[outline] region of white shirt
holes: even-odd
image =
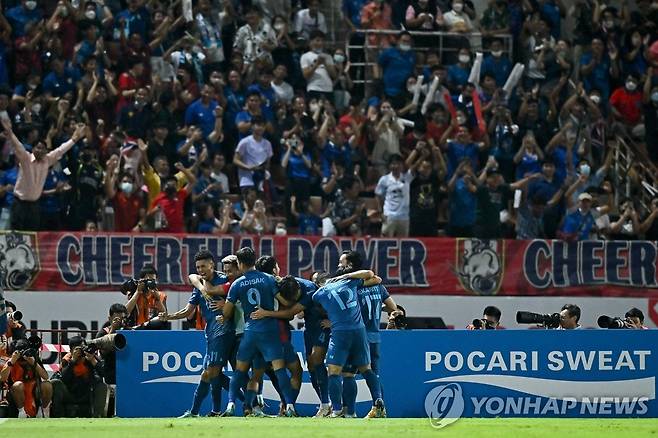
[[[414,175],[408,170],[406,173],[402,173],[397,180],[392,173],[382,176],[379,180],[375,190],[375,194],[384,198],[384,203],[383,214],[387,219],[400,220],[409,220],[410,190],[410,185]]]
[[[325,92],[329,93],[333,91],[333,82],[325,65],[329,65],[333,66],[333,60],[331,56],[325,53],[317,54],[310,50],[302,55],[300,62],[302,69],[312,66],[316,59],[321,56],[324,57],[324,64],[318,66],[307,80],[307,91],[312,91]]]
[[[284,81],[279,86],[272,80],[271,86],[275,93],[276,100],[280,102],[291,103],[294,97],[294,91],[291,85]]]
[[[254,166],[258,166],[266,162],[273,155],[272,146],[268,140],[264,138],[258,141],[251,135],[241,140],[238,145],[235,152],[244,164]],[[239,183],[240,187],[250,186],[254,185],[253,176],[253,172],[238,168]]]
[[[306,39],[308,39],[311,32],[315,30],[319,30],[326,34],[327,32],[327,27],[324,14],[318,11],[316,17],[312,17],[310,14],[309,9],[303,9],[298,11],[295,17],[294,30],[301,36]]]
[[[464,23],[468,30],[473,30],[473,25],[470,19],[466,13],[462,11],[462,12],[458,13],[453,10],[451,10],[443,15],[444,21],[450,31],[456,24],[460,23]]]

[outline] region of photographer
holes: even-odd
[[[581,310],[577,305],[571,304],[565,304],[562,308],[560,312],[560,322],[558,330],[563,330],[582,329],[581,325],[578,323],[581,315]]]
[[[7,315],[7,330],[5,334],[8,341],[26,338],[26,327],[22,320],[23,315],[22,312],[18,311],[15,304],[7,300],[5,304]]]
[[[54,390],[53,409],[53,417],[81,417],[85,418],[105,416],[108,391],[102,380],[102,373],[103,364],[96,355],[96,348],[87,344],[85,340],[78,335],[69,340],[70,352],[63,357],[61,370],[52,381]]]
[[[406,310],[402,306],[398,304],[396,310],[392,312],[388,315],[388,322],[386,328],[388,330],[403,330],[407,329]]]
[[[103,326],[101,330],[96,334],[95,338],[100,338],[106,335],[114,333],[119,330],[126,329],[127,325],[128,313],[126,307],[122,304],[116,303],[110,306],[108,320]],[[103,360],[103,372],[105,383],[110,384],[116,384],[116,355],[115,350],[111,350],[102,350],[100,353]]]
[[[130,315],[130,323],[137,326],[155,330],[162,329],[166,329],[166,325],[158,321],[154,324],[148,322],[153,318],[157,317],[159,313],[167,313],[166,302],[167,297],[165,293],[159,291],[157,287],[157,272],[152,265],[146,265],[140,272],[138,281],[130,280],[122,285],[122,292],[127,294],[129,299],[125,306],[128,314]]]
[[[625,322],[626,328],[631,329],[643,329],[645,330],[649,328],[644,325],[644,316],[643,312],[639,309],[634,307],[628,310],[625,314],[626,321]]]
[[[475,319],[472,323],[467,326],[467,330],[473,330],[498,329],[500,324],[501,312],[497,307],[493,306],[487,306],[484,310],[482,319]]]
[[[0,382],[9,386],[8,398],[10,406],[16,411],[19,418],[43,416],[48,418],[50,410],[50,404],[54,390],[48,379],[48,375],[38,358],[38,349],[26,339],[17,339],[12,344],[12,356],[0,372]]]

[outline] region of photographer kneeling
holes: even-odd
[[[48,380],[48,374],[40,362],[38,349],[26,339],[16,339],[12,344],[12,356],[0,372],[0,382],[7,383],[10,389],[8,395],[9,405],[19,418],[49,416],[50,404],[54,388]]]
[[[139,280],[128,280],[122,285],[121,292],[127,295],[129,299],[125,306],[130,317],[131,323],[139,328],[154,330],[168,329],[166,323],[158,320],[154,321],[150,321],[158,316],[158,314],[167,312],[166,305],[166,294],[158,290],[157,281],[157,272],[154,267],[146,264],[140,272]]]
[[[86,343],[84,339],[79,336],[75,336],[69,340],[70,352],[66,354],[62,360],[62,369],[52,381],[54,390],[53,411],[53,417],[106,417],[106,411],[108,391],[107,386],[102,380],[102,363],[96,355],[97,347]]]
[[[115,333],[120,330],[128,329],[127,325],[128,312],[125,306],[119,303],[116,303],[110,306],[108,320],[103,326],[101,330],[96,334],[95,339],[97,339],[107,335]],[[103,360],[103,376],[106,384],[116,384],[116,349],[101,349],[99,352]]]

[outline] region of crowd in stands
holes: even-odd
[[[641,207],[634,196],[642,185],[630,170],[623,193],[616,183],[614,160],[620,137],[634,143],[647,164],[658,163],[658,65],[649,49],[658,36],[658,0],[605,5],[596,0],[576,0],[567,6],[560,0],[491,0],[479,11],[470,0],[342,0],[343,24],[331,29],[320,0],[5,0],[0,13],[0,229],[333,235],[446,236],[491,238],[658,239],[658,198]],[[449,31],[438,50],[436,31]],[[347,52],[345,42],[366,48]],[[340,45],[331,39],[344,29]]]

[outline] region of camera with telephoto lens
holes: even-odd
[[[540,314],[531,312],[523,311],[518,311],[516,315],[516,322],[520,324],[537,324],[545,326],[547,328],[555,328],[559,327],[560,323],[560,313],[546,314]]]
[[[474,319],[472,322],[473,327],[476,329],[481,330],[485,329],[486,330],[493,330],[496,328],[493,322],[486,319]]]
[[[41,349],[42,341],[38,336],[34,335],[27,339],[27,344],[26,348],[22,348],[18,350],[22,357],[26,358],[31,357],[37,359],[39,355]]]
[[[8,313],[7,315],[9,319],[11,319],[15,321],[21,321],[23,317],[23,313],[17,310],[16,311]]]
[[[92,344],[86,344],[83,348],[83,352],[86,354],[96,354],[99,348],[98,347],[96,344],[90,343]]]
[[[155,290],[157,289],[157,284],[156,280],[152,279],[129,279],[124,282],[121,286],[120,292],[125,295],[135,293],[140,283],[144,284],[144,292]]]
[[[628,329],[632,327],[632,322],[625,318],[616,317],[612,317],[605,315],[601,315],[597,321],[599,328],[616,329]],[[631,325],[631,327],[628,326]]]

